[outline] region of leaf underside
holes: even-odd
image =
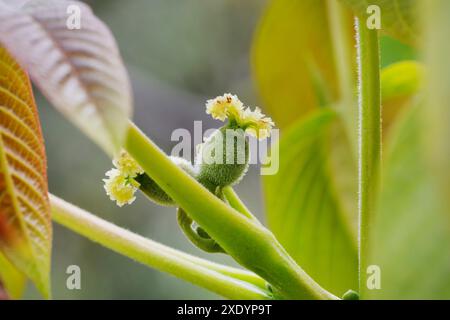
[[[320,106],[324,100],[336,101],[338,94],[338,89],[334,62],[331,57],[333,52],[326,1],[320,0],[275,0],[270,2],[256,33],[252,50],[252,60],[254,76],[263,106],[274,119],[278,127],[285,127]],[[347,30],[351,33],[351,24]]]
[[[327,146],[324,139],[329,128],[337,118],[336,114],[330,110],[324,110],[302,121],[285,134],[280,141],[280,166],[277,174],[264,177],[264,187],[269,226],[287,250],[309,275],[325,288],[340,297],[349,289],[357,290],[357,256],[354,226],[345,212],[334,186],[335,182],[330,174]]]
[[[288,128],[280,140],[280,168],[276,175],[263,177],[269,225],[283,245],[308,274],[326,289],[339,296],[351,289],[357,290],[356,212],[356,168],[351,148],[353,136],[348,138],[347,126],[352,129],[353,119],[346,123],[329,108],[339,109],[342,114],[353,114],[353,103],[351,95],[353,91],[354,73],[352,68],[346,77],[341,76],[342,68],[354,66],[352,44],[353,20],[347,9],[324,0],[275,0],[270,3],[257,31],[253,47],[253,69],[257,86],[264,106],[280,128]]]
[[[110,154],[117,152],[123,144],[132,107],[129,80],[113,36],[107,27],[96,17],[88,6],[78,1],[39,0],[27,2],[24,6],[18,7],[0,2],[0,42],[16,57],[19,62],[29,73],[32,79],[54,106]],[[73,28],[67,27],[76,21],[77,16],[80,23]],[[80,11],[69,11],[74,8]]]
[[[51,244],[52,232],[46,168],[46,159],[43,140],[38,115],[28,77],[4,48],[0,48],[0,249],[16,268],[33,280],[40,291],[46,297],[50,297],[49,280]]]

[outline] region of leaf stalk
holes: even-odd
[[[53,219],[58,223],[112,250],[146,265],[168,273],[216,293],[224,297],[232,299],[271,299],[271,295],[265,289],[265,281],[254,274],[250,272],[218,264],[189,255],[146,238],[119,227],[69,203],[51,194],[50,198],[52,206]]]
[[[241,213],[230,207],[205,188],[193,178],[177,167],[141,130],[131,123],[125,146],[130,155],[136,160],[149,176],[197,222],[226,252],[245,268],[254,272],[269,282],[278,294],[289,299],[337,299],[336,297],[324,289],[302,270],[288,254],[275,238],[271,232],[261,225],[256,224]]]

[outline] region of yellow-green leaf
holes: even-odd
[[[309,275],[325,288],[336,295],[341,296],[349,289],[357,290],[357,251],[355,225],[350,213],[340,197],[335,178],[331,173],[331,165],[330,146],[326,141],[327,134],[338,121],[338,115],[327,108],[301,121],[284,134],[280,142],[280,160],[279,171],[274,175],[264,177],[264,187],[269,226],[283,245],[291,255]],[[353,197],[356,204],[356,190]]]
[[[340,8],[336,8],[334,0],[271,0],[257,30],[253,44],[252,55],[253,69],[257,88],[264,106],[280,128],[293,123],[297,119],[319,107],[336,101],[343,96],[342,88],[351,95],[353,91],[353,81],[354,75],[352,46],[352,16]]]
[[[389,100],[413,95],[421,89],[423,81],[423,74],[424,72],[422,64],[416,61],[402,61],[393,64],[383,69],[381,73],[382,93],[382,99],[383,103],[389,102]]]
[[[416,61],[402,61],[390,65],[383,69],[381,73],[381,89],[383,113],[383,129],[386,129],[394,122],[395,118],[404,106],[409,105],[419,92],[422,89],[424,77],[424,68],[422,64]]]
[[[419,27],[418,18],[416,14],[416,10],[417,0],[340,0],[350,6],[361,19],[367,19],[372,13],[368,13],[367,10],[370,5],[376,5],[380,8],[381,20],[381,30],[405,43],[412,44],[417,44],[419,35]]]
[[[29,277],[36,285],[44,297],[50,297],[50,289],[49,276],[52,232],[46,168],[46,158],[40,124],[29,80],[26,74],[4,48],[0,48],[0,250],[10,261],[15,267]]]
[[[25,275],[16,269],[7,259],[0,251],[0,292],[3,287],[7,294],[9,298],[14,299],[20,299],[23,295],[26,285],[26,279]]]
[[[132,107],[129,80],[113,36],[105,24],[98,19],[87,5],[78,1],[52,0],[41,0],[37,1],[28,1],[25,5],[20,7],[0,2],[0,41],[16,58],[29,73],[32,79],[54,106],[96,142],[111,154],[119,150],[124,140]]]

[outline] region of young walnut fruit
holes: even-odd
[[[248,169],[249,163],[249,145],[248,140],[243,129],[232,129],[225,126],[216,131],[199,147],[196,159],[196,169],[198,172],[197,178],[199,182],[204,184],[222,188],[228,186],[236,184],[242,179]]]
[[[249,108],[244,106],[237,96],[228,93],[207,101],[206,106],[206,112],[215,119],[223,121],[228,120],[228,123],[214,133],[202,144],[198,150],[196,158],[196,169],[198,172],[198,181],[207,186],[210,190],[214,191],[217,187],[221,188],[232,185],[237,184],[242,178],[248,170],[249,154],[249,143],[246,134],[261,139],[269,137],[274,124],[271,118],[265,116],[257,106],[253,111]]]

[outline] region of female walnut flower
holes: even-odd
[[[224,121],[228,118],[230,122],[230,126],[240,128],[250,135],[260,139],[264,139],[270,136],[274,123],[270,117],[266,117],[261,111],[261,109],[257,107],[252,111],[249,107],[245,108],[243,104],[236,95],[232,95],[228,93],[221,96],[219,96],[214,99],[206,101],[206,113],[211,115],[215,119]]]
[[[245,132],[260,139],[264,139],[270,137],[271,131],[274,125],[274,123],[270,117],[267,117],[262,113],[260,108],[256,107],[254,111],[252,111],[248,108],[243,112],[241,122],[241,127],[245,128]]]
[[[136,198],[135,193],[139,186],[139,183],[138,183],[128,176],[124,175],[120,170],[116,169],[112,169],[105,173],[108,178],[103,180],[105,184],[104,187],[111,200],[116,202],[119,207],[121,207],[126,204],[130,204],[134,202]]]
[[[118,157],[112,161],[116,168],[110,170],[105,174],[108,178],[103,180],[105,191],[112,201],[116,201],[117,205],[121,207],[126,204],[131,204],[136,200],[135,193],[140,185],[134,178],[143,173],[142,169],[139,165],[129,154],[124,151],[122,151]]]
[[[228,93],[221,96],[219,96],[214,99],[208,100],[206,104],[206,113],[211,115],[215,119],[222,120],[220,121],[225,121],[226,118],[235,119],[239,118],[243,110],[243,104],[236,95],[232,95]]]
[[[121,151],[118,157],[113,160],[113,162],[114,166],[120,170],[123,174],[129,176],[133,178],[137,176],[138,174],[142,174],[144,172],[143,170],[137,162],[125,151]]]

